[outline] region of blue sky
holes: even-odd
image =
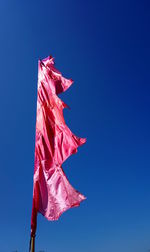
[[[63,166],[67,176],[73,186],[87,196],[87,200],[78,208],[72,209],[63,214],[58,222],[49,222],[39,215],[36,242],[36,251],[42,250],[60,252],[146,252],[150,247],[150,125],[149,109],[150,105],[150,36],[149,32],[150,18],[150,5],[148,1],[127,1],[108,0],[104,1],[54,0],[36,1],[0,0],[0,53],[1,57],[0,66],[1,79],[0,108],[1,121],[0,126],[0,151],[1,155],[0,190],[0,252],[11,252],[15,250],[22,252],[28,251],[28,247],[30,232],[30,221],[32,201],[32,185],[33,171],[36,110],[37,64],[38,58],[44,58],[50,54],[55,57],[56,66],[66,77],[74,79],[74,83],[70,89],[61,95],[62,99],[70,106],[72,110],[65,110],[64,114],[66,121],[70,128],[76,135],[87,138],[87,143],[79,149],[78,153],[67,160]]]

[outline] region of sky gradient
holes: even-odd
[[[67,124],[76,135],[87,138],[87,143],[78,149],[78,153],[70,157],[63,165],[66,174],[71,184],[82,193],[87,196],[87,200],[83,202],[79,208],[72,209],[64,213],[57,222],[48,222],[43,216],[39,215],[36,241],[36,252],[42,250],[49,252],[147,252],[150,247],[150,118],[149,114],[150,102],[150,5],[149,1],[118,0],[94,1],[69,0],[39,1],[0,0],[0,53],[1,57],[0,66],[1,79],[0,108],[1,121],[0,126],[0,151],[1,155],[0,186],[0,252],[24,252],[28,251],[32,197],[34,153],[37,87],[37,61],[51,54],[55,58],[56,66],[65,76],[74,80],[74,84],[64,93],[60,95],[61,99],[70,106],[71,110],[65,110],[64,115]]]

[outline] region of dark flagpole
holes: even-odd
[[[35,238],[36,234],[37,222],[37,211],[35,206],[35,202],[33,198],[32,212],[31,221],[31,234],[30,239],[29,252],[35,252]]]
[[[35,236],[31,236],[30,243],[30,245],[29,252],[35,252]]]

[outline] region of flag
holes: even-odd
[[[46,58],[38,61],[38,78],[37,101],[36,127],[35,144],[34,176],[33,181],[33,200],[31,222],[31,237],[35,236],[36,229],[37,213],[40,213],[50,221],[57,220],[63,212],[72,207],[79,206],[80,202],[86,198],[82,194],[73,188],[69,182],[62,168],[63,163],[71,154],[76,153],[79,146],[85,143],[86,139],[75,136],[67,126],[63,116],[63,109],[68,107],[58,96],[58,94],[67,90],[73,82],[73,80],[64,78],[60,72],[54,67],[54,58],[50,56]]]

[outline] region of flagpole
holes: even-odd
[[[35,202],[33,198],[32,212],[31,219],[31,230],[30,241],[29,252],[35,252],[35,238],[36,234],[37,222],[37,211],[35,207]]]
[[[35,236],[31,236],[30,243],[30,251],[28,252],[35,252]]]

